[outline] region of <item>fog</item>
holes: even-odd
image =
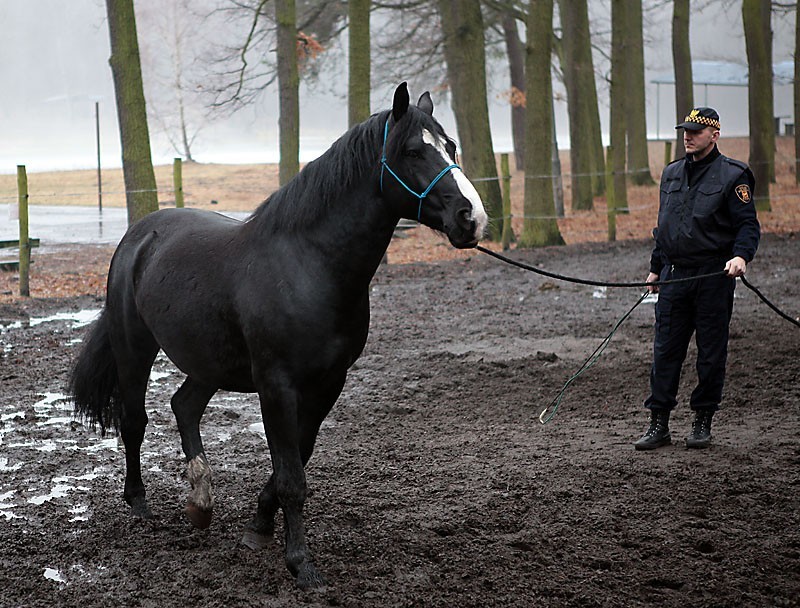
[[[25,164],[30,172],[54,169],[90,168],[96,166],[95,102],[99,103],[102,164],[106,167],[121,165],[112,76],[108,61],[110,53],[104,1],[100,0],[0,0],[0,54],[3,58],[0,81],[0,173],[13,173],[17,164]],[[202,162],[278,162],[277,87],[273,85],[256,103],[235,114],[205,121],[192,148],[195,159]],[[346,61],[327,61],[320,85],[301,86],[301,161],[316,157],[346,130]],[[670,43],[671,6],[646,10],[645,45],[648,127],[650,137],[673,137],[674,133],[673,87],[649,83],[655,76],[672,70]],[[706,6],[692,15],[691,38],[693,59],[746,63],[739,1],[709,0],[691,4]],[[747,88],[696,87],[695,102],[711,104],[721,112],[724,135],[747,135]],[[509,109],[500,94],[507,86],[507,65],[497,57],[490,59],[490,108],[495,151],[511,150]],[[791,60],[794,44],[794,14],[790,18],[773,19],[775,63]],[[139,29],[149,109],[154,68],[149,67],[146,54],[159,54],[160,36],[141,19]],[[169,163],[176,154],[160,129],[151,121],[152,156],[155,163]],[[562,85],[555,83],[557,132],[560,148],[568,146],[568,126]],[[608,0],[590,0],[594,29],[603,33],[594,41],[600,45],[608,30]],[[791,85],[776,87],[775,115],[793,123]],[[450,133],[456,133],[446,94],[434,92],[436,115]],[[380,82],[373,87],[373,111],[390,106],[393,84]],[[603,125],[608,119],[607,88],[602,78],[598,81]],[[597,72],[607,70],[598,55]],[[423,86],[409,73],[412,87]]]

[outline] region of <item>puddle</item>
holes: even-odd
[[[266,442],[265,432],[263,422],[257,422],[252,424],[251,424],[246,427],[248,431],[256,434],[263,438]]]
[[[84,505],[77,505],[69,509],[69,513],[74,516],[68,521],[72,522],[87,521],[89,520],[88,513],[88,506]]]
[[[158,381],[171,376],[171,372],[157,371],[151,371],[149,381],[150,379],[150,383],[158,383]]]
[[[86,310],[62,312],[45,317],[32,317],[25,321],[17,321],[0,326],[0,331],[5,331],[11,329],[20,329],[26,327],[34,327],[44,323],[59,321],[72,321],[72,329],[80,328],[90,324],[99,316],[101,309],[84,309]]]
[[[71,486],[64,484],[57,484],[51,489],[49,493],[31,497],[27,501],[29,504],[40,505],[56,498],[62,498],[67,496],[69,491],[76,489]]]
[[[69,402],[69,397],[63,393],[51,392],[38,393],[43,398],[32,406],[38,411],[41,409],[46,409],[59,402]]]
[[[45,579],[51,580],[62,583],[66,582],[66,580],[59,571],[59,570],[51,568],[45,568],[43,575]]]
[[[23,463],[19,462],[11,466],[8,465],[8,457],[0,457],[0,472],[11,472],[19,470],[23,465]],[[5,495],[0,495],[0,503],[2,503]]]
[[[0,421],[5,422],[19,418],[24,419],[25,415],[23,411],[16,411],[18,412],[13,412],[1,415],[0,416]]]
[[[79,328],[91,324],[99,315],[102,309],[87,309],[75,312],[65,312],[57,313],[48,317],[32,318],[28,321],[31,327],[39,325],[43,323],[58,321],[73,321],[72,328]]]

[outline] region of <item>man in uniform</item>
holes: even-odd
[[[653,359],[650,377],[650,395],[643,404],[650,410],[650,427],[634,445],[637,450],[652,450],[671,443],[669,424],[670,413],[676,405],[681,368],[693,333],[697,344],[697,385],[689,400],[695,417],[685,445],[690,448],[707,448],[711,442],[711,421],[722,400],[729,331],[736,277],[744,274],[758,247],[760,230],[753,201],[754,177],[747,165],[722,155],[717,146],[720,130],[719,114],[711,108],[701,107],[692,110],[676,128],[684,130],[685,157],[669,164],[662,173],[658,225],[653,232],[655,239],[647,281],[687,279],[724,270],[725,274],[648,288],[651,293],[658,292]]]

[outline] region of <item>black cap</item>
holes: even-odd
[[[719,115],[713,108],[705,107],[699,107],[691,110],[682,123],[676,125],[675,129],[683,128],[689,130],[701,130],[707,127],[712,127],[716,129],[720,129]]]

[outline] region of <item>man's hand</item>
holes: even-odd
[[[738,277],[744,275],[746,271],[746,262],[741,256],[736,256],[727,262],[724,269],[729,277]]]
[[[647,277],[646,282],[648,283],[657,282],[659,279],[659,275],[655,273],[650,272]],[[659,289],[659,285],[648,285],[647,289],[651,293],[658,293]]]

